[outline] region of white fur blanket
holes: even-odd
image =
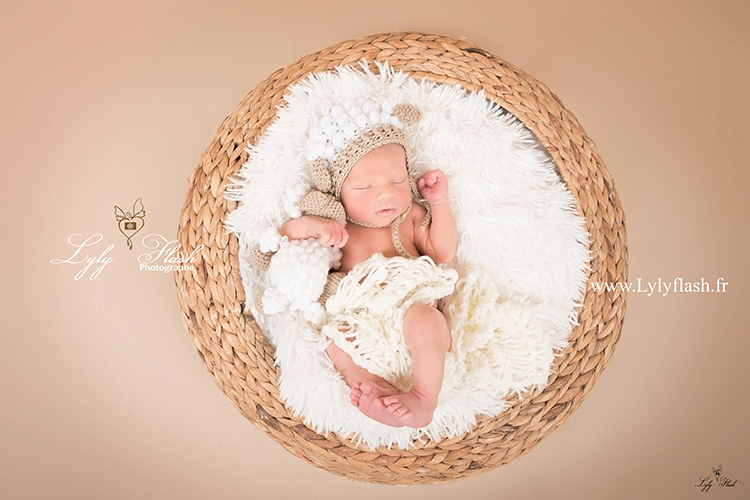
[[[336,72],[315,74],[290,88],[285,105],[256,145],[249,147],[250,157],[226,195],[241,202],[227,220],[227,228],[239,235],[242,279],[248,298],[246,305],[276,349],[276,361],[281,370],[280,391],[283,400],[301,419],[317,431],[352,437],[367,447],[388,446],[410,447],[414,439],[454,436],[471,429],[478,414],[497,415],[506,407],[505,397],[546,384],[556,351],[564,347],[576,318],[575,308],[581,299],[586,280],[588,256],[584,220],[575,211],[575,200],[557,175],[553,161],[521,122],[483,95],[452,86],[419,81],[381,65],[379,74],[344,66]],[[252,299],[267,286],[267,277],[247,264],[248,251],[267,229],[300,214],[293,202],[312,185],[303,148],[310,127],[340,101],[375,95],[414,105],[422,111],[422,119],[408,129],[416,172],[440,167],[449,178],[451,198],[459,232],[459,250],[452,266],[461,276],[444,307],[455,345],[447,360],[445,380],[433,422],[424,429],[392,428],[367,418],[349,403],[349,391],[324,352],[328,341],[298,312],[267,317],[256,310]]]

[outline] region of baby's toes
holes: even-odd
[[[397,404],[401,404],[400,400],[395,396],[385,396],[381,398],[381,399],[385,406],[389,407],[392,405]]]
[[[398,417],[403,416],[409,410],[398,398],[394,397],[386,397],[388,398],[383,398],[383,402],[389,411]]]
[[[351,389],[349,397],[352,405],[355,406],[359,406],[359,402],[362,395],[362,392],[360,388],[360,383],[356,383]]]

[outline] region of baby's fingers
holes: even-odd
[[[345,246],[347,242],[349,237],[348,233],[344,227],[337,223],[335,225],[329,233],[328,233],[326,238],[320,240],[325,245],[332,246],[336,248],[341,248]]]
[[[438,169],[434,169],[427,172],[421,178],[419,183],[420,187],[424,186],[425,187],[431,188],[445,180],[445,176],[442,171]]]
[[[433,177],[431,173],[433,171],[428,171],[419,179],[418,183],[418,187],[422,188],[425,187],[430,187],[434,182]]]
[[[347,231],[342,227],[340,236],[338,238],[336,243],[332,245],[336,248],[343,248],[346,244],[348,242],[349,236]]]

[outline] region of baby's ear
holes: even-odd
[[[415,106],[407,104],[399,104],[393,108],[393,110],[391,114],[400,120],[405,124],[409,125],[415,123],[421,119],[421,113]]]
[[[332,180],[331,175],[324,158],[319,157],[310,164],[311,177],[317,189],[323,192],[330,192],[332,185]]]

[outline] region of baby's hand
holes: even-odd
[[[316,237],[322,245],[331,246],[337,248],[343,248],[347,243],[349,236],[344,226],[342,226],[339,222],[328,219],[318,219],[325,222],[317,224],[310,228],[311,236]]]
[[[313,237],[318,239],[322,245],[331,246],[338,248],[344,247],[348,240],[349,235],[343,225],[336,221],[320,217],[308,215],[305,215],[299,218],[290,220],[284,223],[279,230],[280,234],[287,237],[292,240],[309,238]]]
[[[432,205],[444,203],[448,201],[448,180],[444,173],[439,169],[435,169],[427,172],[420,178],[417,185],[422,196]]]

